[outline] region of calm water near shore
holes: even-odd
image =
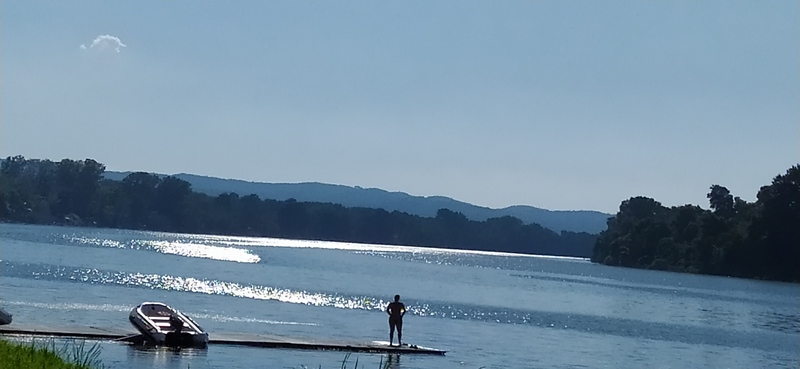
[[[15,324],[45,324],[129,327],[126,314],[141,301],[163,301],[189,314],[209,332],[268,333],[299,337],[368,341],[388,339],[387,317],[382,308],[398,293],[409,308],[404,325],[404,342],[448,350],[447,356],[351,354],[348,367],[378,368],[380,361],[392,360],[392,368],[800,368],[800,286],[794,284],[616,268],[592,264],[585,260],[434,249],[259,238],[194,235],[100,229],[0,224],[0,305],[13,313]],[[212,345],[206,350],[153,350],[102,341],[101,361],[108,368],[340,368],[344,352],[285,350]]]

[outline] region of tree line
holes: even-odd
[[[667,208],[649,197],[634,197],[622,202],[618,213],[608,221],[608,228],[599,234],[591,261],[610,265],[753,278],[800,282],[800,166],[794,165],[783,174],[775,176],[771,184],[761,187],[757,194],[757,202],[751,203],[733,196],[727,188],[719,185],[711,185],[708,195],[710,211],[693,205],[687,205]]]
[[[143,172],[133,172],[120,181],[103,178],[105,166],[92,159],[78,160],[64,159],[58,162],[14,156],[6,158],[0,166],[0,221],[36,224],[57,224],[189,233],[270,237],[465,249],[522,253],[590,257],[597,235],[564,231],[558,233],[537,224],[524,224],[518,218],[507,216],[480,221],[471,221],[460,213],[441,208],[435,217],[429,218],[372,208],[347,208],[338,204],[262,199],[255,195],[241,196],[232,192],[213,196],[193,191],[189,182],[170,176],[160,176]]]

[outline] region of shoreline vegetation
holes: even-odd
[[[58,349],[53,339],[42,343],[32,340],[28,342],[15,342],[0,338],[0,369],[101,369],[106,368],[99,359],[102,349],[99,342],[90,347],[86,347],[86,342],[82,340],[78,341],[68,341]],[[390,368],[397,359],[390,353],[385,360],[382,356],[377,368],[382,369]],[[351,362],[351,353],[346,353],[341,363],[341,368],[346,369]],[[357,356],[353,363],[353,369],[359,368],[359,360]]]
[[[537,224],[525,224],[518,218],[507,216],[480,221],[469,220],[464,214],[441,208],[435,217],[422,217],[397,211],[389,212],[382,209],[354,207],[350,209],[339,204],[262,199],[253,194],[244,196],[228,193],[212,196],[194,191],[188,182],[172,176],[161,177],[150,173],[132,172],[120,181],[103,178],[105,166],[91,159],[79,160],[64,159],[58,162],[13,156],[6,158],[0,166],[0,222],[78,226],[203,234],[283,238],[491,251],[590,258],[597,234],[565,231],[558,233]]]
[[[761,187],[757,194],[757,202],[750,203],[732,195],[726,187],[712,184],[707,195],[711,210],[705,210],[693,204],[667,208],[654,199],[646,197],[633,197],[622,202],[618,213],[608,221],[608,228],[599,235],[591,258],[592,262],[617,266],[790,282],[800,282],[800,165],[794,165],[783,174],[774,177],[771,184]]]
[[[106,166],[91,159],[79,161],[64,159],[58,162],[13,156],[6,158],[0,166],[0,222],[61,225],[238,236],[268,237],[459,249],[591,258],[592,262],[615,266],[795,282],[800,281],[800,165],[795,165],[758,191],[757,202],[749,203],[732,195],[724,186],[712,185],[707,195],[711,210],[689,205],[667,208],[654,199],[639,196],[623,201],[617,214],[608,219],[608,228],[599,235],[564,231],[558,233],[536,224],[524,224],[520,219],[508,216],[480,221],[469,220],[463,214],[442,208],[434,218],[427,218],[400,212],[369,208],[348,208],[338,204],[262,199],[255,195],[241,196],[232,192],[214,196],[193,191],[189,182],[170,176],[162,177],[149,173],[134,171],[120,181],[102,178]]]
[[[90,347],[85,347],[85,341],[66,343],[61,347],[57,349],[54,339],[44,343],[38,343],[35,339],[27,343],[10,341],[0,338],[0,369],[93,369],[102,368],[103,366],[98,358],[101,352],[101,346],[97,343]]]

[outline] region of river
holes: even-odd
[[[0,224],[0,305],[14,314],[14,323],[128,327],[127,314],[142,301],[162,301],[190,315],[209,332],[269,333],[304,338],[346,339],[359,341],[388,340],[388,325],[384,307],[396,293],[410,309],[404,320],[404,342],[447,350],[447,356],[394,355],[294,350],[211,345],[206,350],[153,350],[100,341],[100,359],[105,368],[340,368],[347,357],[346,368],[376,368],[389,359],[392,368],[800,368],[800,288],[797,284],[608,267],[581,259],[406,247],[278,239],[179,234],[106,229]]]

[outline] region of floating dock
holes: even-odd
[[[331,350],[357,352],[417,354],[425,354],[444,355],[446,351],[414,345],[390,346],[385,342],[376,341],[367,342],[332,340],[305,339],[263,334],[233,333],[209,333],[209,344],[234,345],[270,348],[281,348],[319,350]],[[113,328],[90,326],[40,326],[11,324],[0,326],[0,335],[16,335],[62,337],[72,337],[90,339],[107,340],[135,344],[143,342],[143,337],[133,329]]]

